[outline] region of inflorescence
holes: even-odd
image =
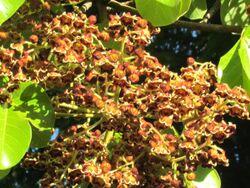
[[[151,27],[146,20],[128,13],[120,15],[111,15],[108,26],[102,30],[98,29],[95,16],[87,17],[84,13],[64,13],[53,18],[49,17],[41,22],[30,21],[34,34],[30,36],[28,40],[21,39],[16,43],[12,43],[9,48],[0,47],[0,77],[7,77],[9,81],[0,91],[0,102],[11,102],[9,95],[17,86],[20,81],[31,80],[38,83],[47,90],[58,88],[64,91],[53,96],[51,100],[55,108],[56,116],[66,118],[70,117],[84,119],[86,123],[73,125],[63,132],[46,148],[38,152],[28,153],[22,163],[22,167],[38,169],[44,171],[44,176],[40,183],[41,187],[70,187],[84,182],[88,182],[95,187],[108,187],[115,186],[119,188],[132,187],[184,187],[187,182],[195,179],[195,170],[200,166],[211,168],[220,165],[228,166],[228,160],[223,149],[217,146],[235,132],[236,125],[223,119],[226,114],[244,119],[249,117],[247,106],[250,100],[245,91],[239,87],[231,89],[225,84],[216,83],[216,67],[211,63],[200,63],[191,61],[187,67],[183,68],[179,74],[170,71],[144,49],[150,42],[153,34],[159,33],[159,29]],[[2,38],[8,38],[7,34],[1,33]],[[116,44],[116,48],[110,47],[111,43]]]

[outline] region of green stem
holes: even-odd
[[[125,37],[122,42],[120,51],[122,55],[124,52],[126,41],[126,37]]]
[[[96,85],[96,93],[99,94],[100,94],[100,82],[101,81],[97,80]]]
[[[56,119],[57,118],[65,117],[63,118],[72,117],[85,118],[100,117],[101,117],[101,114],[85,113],[84,114],[80,113],[67,113],[59,112],[55,112]]]
[[[109,142],[110,142],[114,135],[114,130],[110,130],[112,131],[106,131],[105,135],[104,140],[105,145],[107,146]]]
[[[202,144],[197,147],[198,148],[194,150],[193,153],[194,153],[200,150],[205,147],[210,145],[211,143],[211,137],[208,137],[206,141]],[[172,159],[172,161],[176,163],[185,159],[186,159],[186,155],[176,158]]]
[[[99,110],[97,110],[93,108],[83,108],[73,104],[61,103],[56,106],[61,107],[62,107],[74,110],[81,112],[94,113],[98,111]]]
[[[164,147],[167,151],[166,145],[167,147],[167,145],[164,138],[160,132],[151,124],[150,125],[151,129],[159,136],[161,140],[164,144]]]
[[[73,155],[71,160],[65,168],[61,176],[60,177],[60,181],[62,181],[68,169],[75,160],[78,153],[78,151],[74,151]]]
[[[123,58],[124,63],[125,62],[130,61],[136,59],[136,56],[131,56]]]
[[[114,100],[116,103],[117,104],[119,100],[119,96],[121,91],[121,87],[119,86],[117,86],[116,91],[114,96]]]
[[[122,169],[128,166],[133,165],[134,165],[134,163],[142,157],[146,152],[147,151],[144,151],[138,155],[134,160],[130,162],[120,166],[114,170],[109,172],[109,173],[113,173]]]
[[[179,139],[180,136],[178,132],[173,125],[170,129],[174,132],[175,136],[177,136]]]
[[[104,118],[101,118],[100,120],[96,122],[92,125],[87,128],[83,131],[73,135],[66,138],[65,141],[66,141],[73,138],[73,137],[77,137],[82,135],[90,131],[95,128],[99,125],[104,121]]]

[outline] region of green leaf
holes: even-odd
[[[155,26],[165,26],[170,24],[176,21],[186,12],[187,12],[191,3],[191,0],[174,0],[176,1],[170,0],[135,0],[137,10],[138,10],[142,17],[143,17],[148,20]]]
[[[120,143],[122,139],[123,135],[123,134],[119,132],[116,132],[112,134],[112,138],[110,139],[109,140],[107,144],[107,147],[109,151],[109,157],[111,160],[113,153],[113,151],[114,147]],[[106,138],[107,133],[105,136]]]
[[[25,1],[26,0],[14,0],[16,1],[10,0],[1,0],[0,3],[0,25],[12,16],[19,8]]]
[[[222,57],[221,58],[218,67],[218,82],[222,82],[226,83],[231,87],[238,86],[242,86],[248,93],[250,96],[250,68],[249,70],[250,64],[250,26],[248,26],[243,32],[240,39],[238,41],[230,50],[229,52]]]
[[[187,14],[185,13],[189,10],[191,3],[192,0],[182,0],[181,3],[181,5],[179,13],[179,17],[183,16],[185,14]]]
[[[198,167],[195,173],[196,174],[196,178],[193,182],[194,185],[198,188],[220,188],[221,186],[221,181],[219,176],[216,170],[214,169],[199,167]]]
[[[250,0],[221,0],[221,4],[220,13],[221,20],[224,25],[232,25],[245,26],[249,24],[250,22],[250,18],[246,11],[247,9],[247,5],[249,5],[250,4]]]
[[[0,87],[4,87],[4,85],[8,83],[9,79],[9,77],[7,76],[3,76],[1,77],[0,78]]]
[[[13,93],[12,104],[14,107],[14,109],[26,114],[26,115],[28,119],[35,127],[41,131],[46,130],[50,130],[54,125],[55,117],[53,107],[50,101],[50,99],[47,95],[44,89],[38,85],[31,82],[24,82],[20,84],[19,89],[18,89]]]
[[[121,49],[122,43],[117,41],[115,41],[112,39],[111,38],[108,42],[104,42],[106,41],[102,42],[105,48],[118,50],[119,51]]]
[[[53,6],[52,7],[51,9],[52,13],[56,14],[60,14],[64,12],[65,11],[64,7],[60,4],[57,4]]]
[[[2,170],[0,170],[0,180],[7,176],[11,170],[11,167],[10,169]]]
[[[0,106],[0,170],[3,170],[8,169],[16,165],[22,158],[26,152],[29,147],[29,146],[31,139],[31,129],[28,122],[23,115],[23,114],[13,110],[9,108]]]
[[[192,20],[201,19],[203,18],[207,11],[207,5],[206,0],[192,0],[191,6],[190,7],[188,11],[185,15],[185,17],[186,17]]]
[[[32,148],[42,148],[48,146],[52,133],[51,129],[47,130],[43,130],[43,131],[38,129],[32,125],[31,124],[32,132],[32,138],[30,146]]]

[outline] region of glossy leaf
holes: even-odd
[[[16,1],[10,0],[1,0],[0,3],[0,25],[12,16],[19,8],[25,1],[26,0],[14,0]]]
[[[221,20],[224,25],[234,25],[245,26],[249,24],[250,22],[250,18],[248,14],[247,13],[247,5],[249,5],[250,4],[250,0],[221,0],[221,4],[220,13]]]
[[[44,89],[36,84],[34,84],[31,82],[24,82],[26,83],[21,83],[19,89],[16,90],[13,94],[12,104],[14,107],[14,109],[26,114],[26,115],[28,119],[35,127],[41,131],[51,129],[54,125],[55,118],[54,113],[53,107],[48,96],[47,95]]]
[[[242,86],[250,95],[250,68],[249,70],[250,64],[250,26],[244,30],[244,31],[240,39],[239,40],[228,53],[223,56],[220,60],[218,68],[218,81],[226,83],[231,87],[238,86]]]
[[[13,110],[9,108],[0,106],[0,170],[3,170],[8,169],[16,165],[22,158],[26,152],[29,147],[29,146],[31,139],[31,130],[30,126],[28,122],[23,115],[23,114]]]
[[[7,176],[11,170],[11,167],[10,169],[2,170],[0,170],[0,180]]]
[[[188,11],[185,15],[185,17],[186,17],[192,20],[201,19],[203,18],[207,11],[207,5],[206,0],[192,0],[191,6],[190,7]]]
[[[30,146],[32,148],[42,148],[48,146],[52,133],[51,129],[45,130],[40,130],[35,127],[32,125],[31,124],[32,132],[32,138]]]
[[[192,0],[182,0],[181,3],[181,5],[179,13],[179,17],[184,15],[184,13],[185,15],[188,10],[189,10]]]
[[[142,17],[143,17],[148,20],[155,26],[165,26],[170,24],[178,20],[182,15],[188,11],[191,1],[192,0],[174,0],[176,1],[170,0],[135,0],[137,10],[138,10]]]
[[[214,169],[199,167],[198,167],[195,173],[196,174],[196,178],[193,182],[194,185],[198,188],[220,188],[221,186],[221,181],[219,176],[216,170]]]

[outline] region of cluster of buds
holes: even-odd
[[[249,98],[244,90],[238,87],[231,89],[225,84],[216,83],[216,67],[211,63],[204,63],[192,62],[178,74],[170,71],[155,58],[145,51],[145,47],[150,43],[151,36],[160,31],[148,24],[146,20],[128,13],[110,16],[109,25],[101,31],[97,28],[95,15],[89,17],[81,13],[64,13],[53,18],[49,18],[43,22],[32,22],[34,34],[29,37],[29,41],[23,40],[11,44],[10,49],[0,48],[0,78],[8,78],[8,82],[0,91],[0,102],[8,102],[8,93],[14,90],[18,82],[22,81],[31,80],[40,84],[47,90],[52,90],[58,88],[63,92],[55,94],[51,99],[56,112],[56,116],[65,118],[72,117],[79,118],[86,123],[71,126],[66,130],[62,130],[57,139],[46,148],[39,152],[28,153],[22,163],[22,167],[39,169],[45,172],[43,178],[40,182],[41,187],[70,187],[87,182],[96,187],[109,187],[114,186],[119,188],[134,187],[185,187],[187,182],[195,179],[195,172],[198,166],[209,167],[214,167],[218,165],[228,166],[228,160],[223,149],[217,146],[234,133],[237,126],[223,119],[226,114],[244,119],[249,119],[247,106],[250,102]],[[108,47],[110,43],[116,43],[119,48],[113,49]]]

